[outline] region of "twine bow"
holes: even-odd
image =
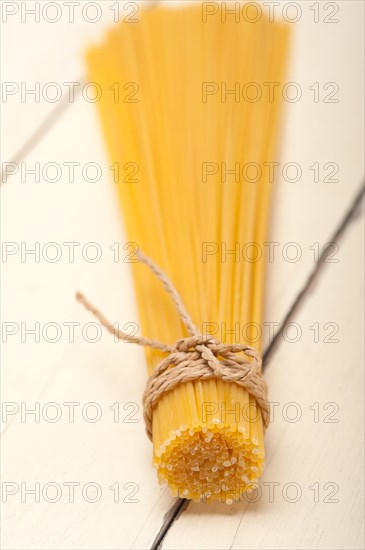
[[[118,339],[159,350],[168,354],[161,362],[150,376],[147,382],[143,397],[144,418],[148,437],[152,440],[152,428],[153,410],[159,400],[166,392],[170,392],[180,384],[196,380],[204,380],[218,378],[226,382],[235,383],[246,389],[255,399],[261,410],[264,427],[267,428],[269,423],[269,406],[267,400],[267,386],[262,376],[261,368],[262,364],[261,358],[254,348],[243,344],[224,344],[211,336],[202,334],[195,325],[187,311],[180,296],[166,274],[148,257],[139,251],[137,254],[138,260],[147,265],[161,282],[165,290],[170,294],[181,319],[189,332],[190,336],[178,340],[172,345],[165,344],[156,340],[135,336],[131,336],[116,328],[79,292],[75,298],[86,307],[111,334],[115,335]]]

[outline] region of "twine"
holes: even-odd
[[[268,428],[270,411],[267,399],[267,386],[262,376],[262,362],[261,358],[254,348],[243,344],[224,344],[211,336],[202,334],[195,325],[187,311],[179,294],[165,273],[148,257],[138,251],[137,256],[138,260],[148,266],[161,282],[166,292],[170,295],[178,313],[190,336],[178,340],[172,345],[165,344],[156,340],[138,336],[132,336],[112,326],[102,313],[89,302],[81,293],[77,293],[76,298],[109,332],[121,340],[158,350],[168,354],[149,377],[143,396],[144,420],[148,437],[152,442],[152,429],[153,411],[159,400],[164,394],[171,391],[179,385],[190,381],[214,379],[220,379],[226,382],[235,383],[247,390],[250,395],[254,397],[261,410],[264,427]]]

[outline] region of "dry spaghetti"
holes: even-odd
[[[171,299],[151,272],[132,263],[142,333],[161,343],[179,341],[191,360],[205,345],[216,368],[215,358],[226,349],[238,358],[241,354],[230,351],[241,345],[263,350],[261,333],[264,287],[266,239],[272,183],[268,168],[276,157],[281,94],[271,95],[267,90],[277,89],[283,79],[288,35],[287,25],[271,22],[265,17],[254,23],[216,14],[203,21],[200,5],[195,2],[178,9],[161,6],[141,12],[138,23],[121,25],[111,31],[102,44],[90,50],[87,57],[90,79],[100,85],[103,92],[98,105],[127,233],[129,257],[140,248],[169,274],[197,328],[197,333],[189,331]],[[246,388],[217,376],[185,381],[162,393],[148,414],[152,423],[153,459],[160,482],[168,482],[173,494],[196,500],[222,499],[228,502],[255,486],[264,468],[264,409]],[[148,368],[154,382],[153,373],[172,350],[153,346],[145,348]],[[243,252],[250,247],[259,252],[256,259],[243,259]],[[258,176],[253,178],[250,169],[256,169]],[[218,351],[217,345],[229,346]]]

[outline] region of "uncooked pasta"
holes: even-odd
[[[120,24],[109,32],[102,43],[89,51],[87,57],[90,80],[98,83],[103,91],[98,106],[128,240],[125,260],[132,263],[142,336],[171,344],[189,335],[171,298],[155,275],[137,260],[139,250],[154,260],[173,284],[199,331],[225,344],[247,344],[262,353],[261,333],[265,279],[266,241],[272,185],[266,165],[276,159],[281,105],[278,83],[283,81],[288,38],[287,25],[271,22],[264,15],[254,23],[229,17],[202,17],[202,5],[195,3],[176,8],[158,5],[155,9],[142,11],[136,24]],[[160,482],[167,482],[174,495],[199,501],[222,500],[228,502],[254,487],[263,471],[265,458],[263,412],[253,395],[241,385],[214,377],[185,382],[162,394],[153,408],[152,430],[153,460]],[[149,375],[166,357],[166,352],[146,347],[146,357]]]

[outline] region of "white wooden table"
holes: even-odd
[[[282,324],[296,303],[287,321],[291,323],[272,345],[267,333],[266,373],[275,417],[266,437],[268,461],[259,493],[232,506],[195,504],[173,499],[166,488],[159,487],[151,462],[151,446],[144,433],[140,404],[146,374],[143,352],[136,347],[114,342],[107,334],[98,335],[87,313],[74,302],[75,289],[81,289],[121,324],[138,320],[128,264],[113,261],[112,244],[125,241],[95,106],[81,95],[52,103],[49,82],[56,82],[65,94],[72,82],[83,82],[83,50],[113,23],[113,2],[99,2],[101,20],[92,24],[81,15],[86,2],[82,0],[71,24],[65,2],[58,2],[62,17],[54,25],[46,21],[58,12],[41,13],[39,23],[27,11],[35,2],[4,2],[2,43],[3,117],[3,163],[4,173],[2,213],[2,465],[2,547],[8,549],[106,549],[139,548],[190,549],[297,548],[344,549],[363,548],[363,281],[363,213],[360,200],[336,237],[363,184],[363,5],[362,1],[301,2],[302,16],[293,26],[294,44],[288,80],[300,83],[306,93],[302,101],[287,105],[280,163],[297,162],[304,174],[296,184],[283,178],[276,182],[274,212],[270,238],[280,252],[290,241],[300,247],[301,255],[296,263],[284,260],[280,253],[269,266],[265,321]],[[335,241],[332,255],[321,265],[317,254],[330,241]],[[89,162],[101,166],[100,179],[92,183],[93,171],[83,173]],[[37,83],[40,87],[40,102],[25,94]],[[327,83],[336,83],[336,104],[323,101],[333,89]],[[318,103],[308,88],[318,82]],[[28,171],[40,168],[40,182]],[[70,163],[76,163],[74,182],[70,176]],[[319,181],[315,183],[313,164],[319,167]],[[336,164],[338,173],[328,181]],[[92,6],[86,17],[95,18]],[[101,253],[100,261],[92,261],[96,253]],[[289,9],[285,1],[277,9]]]

